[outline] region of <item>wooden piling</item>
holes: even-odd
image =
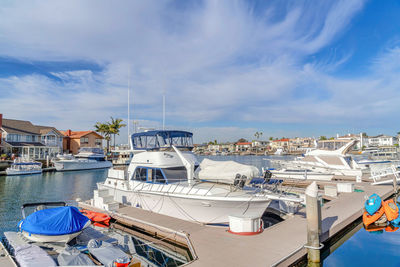
[[[307,241],[308,257],[308,261],[310,266],[317,266],[320,262],[320,245],[321,223],[321,210],[320,203],[318,199],[318,187],[315,181],[307,187],[306,192],[306,205],[307,227]]]

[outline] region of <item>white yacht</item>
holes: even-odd
[[[42,163],[40,162],[31,161],[27,160],[20,160],[16,159],[11,165],[10,167],[6,169],[6,174],[10,176],[11,175],[18,175],[37,174],[41,174],[42,172]]]
[[[352,140],[346,144],[342,147],[336,150],[326,150],[318,149],[312,150],[305,154],[304,157],[299,157],[292,161],[274,161],[283,168],[298,169],[306,169],[311,170],[317,172],[330,173],[335,175],[354,176],[362,176],[364,170],[351,156],[345,155],[350,149],[358,141]]]
[[[112,162],[105,160],[105,158],[103,150],[99,148],[84,147],[80,149],[78,154],[74,156],[66,155],[61,155],[52,161],[57,171],[67,171],[78,170],[95,169],[108,168],[112,167]]]
[[[108,210],[116,210],[120,203],[137,207],[154,212],[186,220],[209,224],[229,222],[229,215],[254,216],[261,217],[272,200],[280,200],[298,202],[302,201],[295,197],[288,197],[260,190],[243,190],[245,176],[238,173],[234,174],[237,178],[233,184],[207,180],[201,180],[196,177],[195,171],[200,166],[193,152],[192,133],[184,131],[163,131],[159,130],[133,134],[131,138],[131,147],[135,152],[127,170],[110,169],[107,178],[104,183],[98,183],[98,190],[95,190],[92,204],[96,207]]]

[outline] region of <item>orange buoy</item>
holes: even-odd
[[[88,210],[80,210],[81,213],[90,219],[92,223],[96,226],[103,227],[109,227],[109,222],[111,218],[111,217],[104,213],[101,213]]]
[[[363,222],[365,226],[368,226],[376,221],[381,218],[385,211],[384,207],[382,206],[377,212],[372,215],[370,215],[365,211],[363,215]]]
[[[388,221],[392,221],[398,218],[399,214],[399,209],[395,202],[394,203],[393,199],[389,199],[389,200],[384,201],[382,205],[384,208],[385,213]]]

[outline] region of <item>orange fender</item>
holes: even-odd
[[[106,214],[92,211],[88,210],[80,210],[81,213],[90,219],[92,223],[96,226],[103,227],[109,227],[109,222],[111,218],[111,217]]]
[[[371,215],[370,215],[365,211],[363,215],[363,222],[365,226],[368,226],[376,221],[380,218],[381,218],[384,213],[385,213],[385,210],[382,205],[381,207],[375,214]]]
[[[399,209],[396,204],[393,200],[394,199],[390,199],[383,202],[382,205],[384,208],[385,213],[388,220],[389,221],[391,221],[398,218],[399,214]]]

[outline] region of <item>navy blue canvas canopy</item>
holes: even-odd
[[[71,207],[67,206],[65,207],[51,208],[37,211],[31,214],[22,222],[21,226],[21,230],[32,234],[51,235],[61,235],[75,233],[81,231],[85,225],[89,220],[87,217],[80,213],[76,207]]]
[[[182,147],[193,148],[193,143],[192,138],[193,134],[189,132],[185,131],[171,130],[154,130],[150,131],[132,134],[131,136],[133,149],[153,149],[169,147],[173,145],[177,147]]]

